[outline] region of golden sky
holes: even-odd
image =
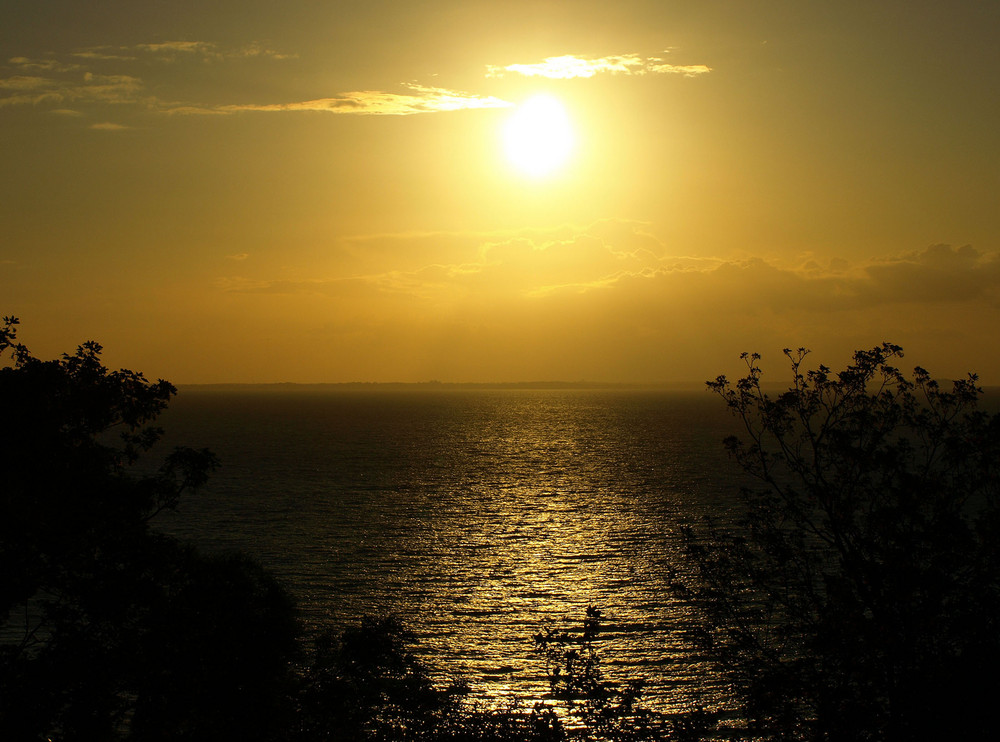
[[[636,382],[695,381],[737,371],[740,351],[759,350],[780,377],[780,347],[811,347],[817,360],[840,366],[852,351],[888,340],[903,345],[910,361],[946,378],[977,370],[986,383],[1000,383],[1000,9],[995,2],[853,1],[392,2],[38,0],[5,8],[0,37],[0,312],[22,318],[21,338],[40,357],[52,357],[92,338],[104,344],[107,362],[178,382],[257,382],[590,380]]]

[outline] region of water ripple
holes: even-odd
[[[691,609],[673,599],[665,587],[677,558],[676,521],[705,512],[724,512],[736,489],[736,478],[719,444],[732,423],[707,394],[560,391],[286,394],[190,393],[181,395],[162,421],[171,437],[164,443],[209,446],[225,464],[206,489],[164,520],[163,528],[212,548],[240,548],[254,553],[291,586],[308,630],[344,625],[367,613],[397,612],[416,633],[426,657],[442,669],[464,668],[474,693],[495,698],[518,693],[528,701],[546,696],[543,668],[530,654],[532,636],[546,623],[579,623],[587,605],[599,605],[609,621],[602,645],[606,670],[614,677],[649,676],[654,700],[662,706],[690,704],[706,687],[704,660],[682,640]]]

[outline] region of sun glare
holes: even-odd
[[[574,132],[565,110],[559,101],[549,96],[536,96],[519,105],[507,121],[503,131],[503,139],[506,156],[515,168],[532,177],[539,177],[550,174],[566,163],[574,148]]]

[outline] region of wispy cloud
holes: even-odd
[[[49,77],[16,75],[0,80],[0,107],[6,106],[52,104],[56,105],[79,102],[99,102],[113,104],[138,102],[143,85],[139,78],[126,75],[102,75],[86,72],[71,79],[61,79]]]
[[[223,287],[231,292],[340,294],[349,283],[353,295],[367,287],[373,294],[407,296],[417,301],[432,300],[450,305],[490,302],[557,301],[562,297],[592,296],[601,302],[648,303],[662,311],[678,312],[687,307],[749,307],[778,314],[866,310],[892,306],[985,302],[1000,307],[1000,255],[937,244],[919,251],[851,264],[842,259],[781,265],[759,258],[715,258],[672,255],[641,223],[605,219],[585,227],[567,227],[552,231],[526,231],[514,233],[382,235],[358,240],[364,246],[351,274],[332,278],[231,280]],[[419,259],[433,254],[433,262]]]
[[[215,60],[260,57],[284,59],[290,56],[276,52],[263,44],[254,43],[231,49],[221,49],[214,43],[198,41],[174,41],[125,47],[94,47],[75,52],[72,56],[76,61],[70,64],[51,59],[34,60],[24,57],[11,58],[6,66],[14,72],[0,79],[0,106],[58,106],[60,111],[69,114],[76,103],[137,104],[146,112],[185,115],[227,115],[245,112],[298,112],[307,111],[343,114],[399,116],[473,109],[501,108],[514,105],[497,97],[415,83],[404,83],[400,92],[373,89],[340,93],[332,96],[299,101],[264,103],[226,104],[168,101],[146,93],[142,78],[124,74],[103,74],[86,68],[107,69],[110,63],[124,63],[145,56],[164,63],[173,63],[185,59],[211,61]]]
[[[298,102],[271,104],[245,104],[214,107],[206,111],[188,108],[178,108],[173,112],[184,113],[235,113],[245,111],[274,112],[301,111],[316,111],[343,114],[386,115],[408,115],[459,110],[510,107],[513,103],[491,96],[481,96],[465,92],[413,84],[404,84],[410,93],[394,93],[382,91],[361,91],[342,93],[335,97]]]
[[[94,130],[105,131],[120,131],[129,129],[130,127],[118,123],[110,122],[102,122],[91,124],[89,128]]]
[[[126,51],[127,47],[94,47],[76,51],[71,54],[72,57],[89,62],[120,61],[133,61],[137,59],[137,55]]]
[[[728,365],[735,348],[766,351],[792,344],[839,346],[845,352],[865,343],[887,339],[908,344],[936,335],[980,341],[983,327],[1000,320],[1000,254],[937,245],[910,253],[851,263],[840,258],[780,263],[755,257],[710,257],[674,255],[640,223],[610,220],[589,225],[500,233],[441,233],[373,235],[342,246],[338,270],[323,276],[304,266],[293,274],[283,265],[280,276],[251,272],[218,280],[217,288],[245,306],[323,306],[325,316],[336,317],[329,332],[354,349],[359,339],[409,360],[418,357],[430,336],[440,349],[463,348],[463,358],[482,359],[482,372],[518,378],[523,372],[515,359],[560,357],[576,353],[580,366],[615,377],[637,373],[631,362],[638,362],[651,379],[670,367],[677,376],[698,379],[706,356]],[[964,322],[972,314],[982,319],[982,324]],[[920,312],[919,329],[912,324],[915,310]],[[586,352],[575,344],[585,338]]]
[[[109,61],[117,60],[128,61],[145,57],[157,61],[170,63],[187,59],[198,59],[208,61],[219,61],[229,59],[264,57],[279,60],[292,59],[294,55],[279,52],[259,42],[253,42],[237,47],[223,47],[213,42],[181,40],[139,44],[129,46],[100,46],[90,47],[73,52],[72,56],[79,59]]]
[[[39,105],[47,103],[58,103],[63,100],[58,91],[59,86],[57,82],[41,76],[14,75],[9,77],[0,79],[0,108],[7,106],[30,105]]]
[[[261,43],[225,48],[208,41],[179,40],[126,46],[96,46],[74,51],[65,61],[52,56],[36,59],[12,57],[5,66],[12,73],[0,77],[0,106],[51,106],[67,112],[85,103],[132,104],[147,112],[180,115],[228,115],[246,112],[320,112],[341,114],[402,116],[474,109],[506,108],[514,104],[495,96],[413,82],[401,84],[401,90],[370,89],[337,93],[332,96],[282,102],[225,103],[166,100],[149,93],[142,78],[121,71],[131,71],[137,61],[170,65],[186,62],[208,63],[249,58],[285,59],[292,55],[282,54]],[[538,63],[488,67],[486,77],[493,78],[511,74],[559,79],[586,78],[604,74],[617,75],[679,74],[693,77],[710,71],[705,65],[671,65],[661,58],[627,54],[597,58],[588,58],[569,55],[548,58]]]
[[[530,77],[542,77],[554,79],[590,78],[600,74],[636,76],[651,74],[677,74],[689,77],[693,77],[710,72],[711,68],[705,65],[677,65],[669,64],[661,57],[642,57],[636,54],[627,54],[594,58],[590,58],[568,55],[549,57],[539,62],[525,64],[517,63],[504,66],[488,65],[486,77],[502,77],[509,73]]]
[[[83,103],[140,104],[146,110],[156,112],[176,108],[178,104],[165,102],[144,92],[144,79],[132,74],[122,74],[123,70],[131,71],[126,65],[138,62],[172,64],[185,60],[200,62],[245,59],[257,57],[281,60],[293,56],[280,53],[261,43],[251,43],[240,47],[224,48],[211,42],[195,41],[170,41],[161,43],[126,46],[99,46],[80,49],[61,56],[52,55],[36,58],[20,56],[10,57],[0,68],[0,107],[56,105],[67,111],[66,105]]]
[[[208,56],[218,54],[216,45],[212,43],[200,41],[171,41],[167,42],[144,44],[139,44],[132,48],[141,51],[150,52],[154,54],[192,54],[204,56]]]
[[[35,70],[45,72],[67,72],[79,69],[79,65],[71,63],[66,63],[52,58],[38,59],[32,59],[25,57],[13,57],[8,60],[10,65],[15,68],[21,70]]]
[[[958,248],[943,244],[934,244],[922,250],[898,256],[874,260],[864,267],[868,283],[862,295],[869,301],[938,303],[943,302],[959,302],[984,298],[1000,302],[1000,255],[983,253],[968,244]]]

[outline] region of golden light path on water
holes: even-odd
[[[396,613],[417,636],[420,656],[441,674],[460,672],[476,698],[495,704],[515,698],[530,705],[549,696],[543,661],[532,653],[532,637],[547,626],[580,629],[587,605],[598,606],[607,621],[599,645],[604,670],[611,680],[648,678],[650,703],[661,709],[679,709],[720,700],[700,657],[685,638],[691,610],[666,588],[681,559],[675,530],[680,519],[716,509],[733,487],[719,442],[730,424],[699,396],[544,391],[296,396],[184,396],[164,423],[182,439],[215,449],[225,464],[208,489],[166,525],[211,547],[249,548],[286,581],[299,603],[307,630],[349,625],[365,614]]]

